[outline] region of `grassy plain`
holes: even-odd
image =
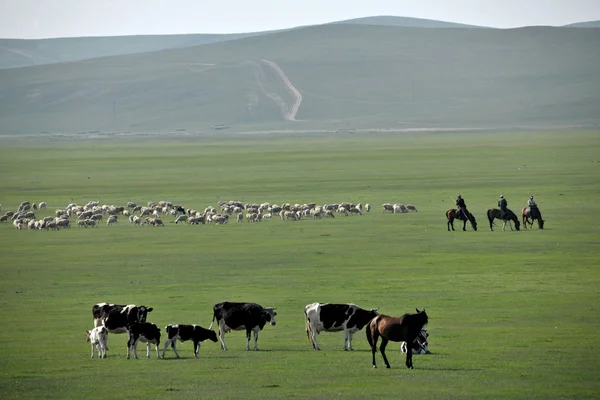
[[[483,134],[439,133],[308,136],[249,136],[90,140],[79,138],[20,140],[2,139],[0,147],[0,200],[4,210],[13,209],[23,200],[48,202],[47,215],[71,202],[97,200],[104,204],[169,200],[197,210],[232,198],[244,202],[330,203],[344,201],[371,203],[374,210],[362,216],[293,222],[276,220],[219,226],[182,226],[167,222],[164,228],[134,227],[123,221],[116,226],[48,232],[17,231],[9,224],[0,226],[0,344],[0,392],[3,398],[212,398],[388,399],[411,398],[595,398],[600,391],[599,325],[599,227],[591,218],[599,207],[600,135],[598,131]],[[266,326],[259,337],[260,352],[246,352],[243,332],[227,334],[229,352],[210,342],[203,345],[199,359],[192,358],[191,343],[180,344],[181,361],[168,351],[166,360],[125,360],[126,335],[110,335],[108,360],[90,360],[83,330],[92,326],[91,306],[97,302],[135,303],[155,307],[148,319],[163,328],[167,323],[210,324],[212,304],[225,299],[278,307],[277,327]],[[373,370],[363,331],[355,334],[354,352],[342,351],[342,334],[320,334],[321,352],[310,351],[304,332],[303,306],[311,302],[354,302],[364,307],[379,307],[382,313],[397,315],[423,307],[428,309],[431,355],[415,356],[415,370],[406,370],[397,345],[387,347],[392,369],[386,370],[378,353],[379,369]],[[534,194],[547,221],[546,230],[490,232],[484,214],[503,192],[515,212]],[[479,231],[447,232],[444,214],[460,192],[479,222]],[[401,215],[382,214],[383,202],[413,203],[420,212]]]

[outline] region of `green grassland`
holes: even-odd
[[[598,270],[600,228],[594,218],[599,204],[600,148],[599,131],[531,132],[494,134],[442,133],[350,135],[238,135],[160,139],[124,138],[101,140],[53,137],[35,141],[2,139],[0,150],[0,201],[4,210],[13,209],[23,200],[49,203],[44,216],[72,202],[83,204],[93,199],[105,204],[167,200],[200,210],[221,200],[282,203],[329,203],[347,201],[373,204],[373,210],[361,216],[291,222],[276,218],[258,223],[189,226],[175,225],[169,216],[163,229],[131,225],[122,219],[119,225],[45,232],[17,231],[10,224],[0,225],[0,315],[1,321],[0,391],[3,398],[213,398],[389,399],[408,398],[596,398],[600,390]],[[108,359],[91,361],[83,330],[92,326],[91,306],[98,302],[135,303],[154,307],[148,319],[163,328],[168,323],[210,324],[213,303],[228,299],[278,307],[277,324],[261,331],[258,352],[246,351],[243,331],[227,334],[228,352],[211,342],[204,343],[198,359],[192,357],[192,343],[180,344],[181,361],[169,350],[165,359],[125,360],[126,335],[110,335]],[[389,345],[387,353],[393,369],[373,367],[363,330],[354,336],[355,352],[344,352],[342,333],[324,333],[319,336],[322,352],[311,351],[304,332],[303,305],[313,302],[352,302],[396,316],[425,306],[430,317],[430,355],[414,356],[415,370],[406,370],[398,345]],[[546,219],[546,230],[489,231],[484,210],[493,207],[502,192],[517,213],[533,193]],[[479,230],[448,232],[444,215],[460,192],[479,222]],[[384,201],[416,204],[420,212],[395,215],[380,212]]]

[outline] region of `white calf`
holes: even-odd
[[[97,348],[98,358],[107,358],[106,351],[108,350],[107,346],[108,338],[108,330],[102,325],[86,331],[86,341],[91,343],[91,358],[94,358],[94,349]]]

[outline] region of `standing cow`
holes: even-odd
[[[100,303],[93,306],[94,326],[104,325],[110,333],[123,333],[127,332],[127,328],[130,324],[138,322],[145,322],[147,317],[147,313],[152,311],[154,309],[145,306],[129,305],[118,305],[106,303]]]
[[[194,344],[194,354],[197,359],[198,356],[201,342],[208,339],[214,342],[218,341],[217,335],[213,330],[209,330],[197,325],[170,324],[165,327],[167,335],[167,339],[164,346],[162,357],[164,359],[167,348],[170,344],[174,351],[177,358],[180,358],[176,345],[177,340],[182,342],[192,340]]]
[[[259,350],[257,344],[258,334],[267,322],[274,327],[276,324],[275,317],[277,314],[274,307],[269,307],[265,308],[255,303],[231,302],[224,301],[214,305],[213,310],[213,319],[209,328],[212,329],[215,319],[218,321],[219,329],[219,334],[222,350],[228,350],[224,340],[224,334],[233,330],[246,330],[246,340],[247,338],[246,350],[250,349],[251,332],[254,331],[254,350]]]
[[[161,333],[159,328],[154,324],[147,322],[134,322],[128,325],[127,329],[129,333],[129,337],[127,347],[127,359],[130,359],[130,353],[133,351],[135,359],[138,359],[137,350],[137,345],[140,341],[147,344],[147,358],[150,358],[151,348],[151,344],[155,345],[157,356],[157,358],[160,358],[160,354],[159,349]]]
[[[305,307],[306,327],[307,336],[312,345],[313,349],[320,350],[317,341],[317,334],[323,331],[328,332],[333,332],[344,331],[344,350],[353,350],[352,345],[352,335],[363,328],[370,321],[378,315],[377,309],[366,310],[361,308],[354,304],[311,303]]]

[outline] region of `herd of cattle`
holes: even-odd
[[[6,211],[0,218],[0,223],[11,221],[16,230],[58,230],[71,227],[73,219],[78,228],[96,227],[105,221],[107,225],[117,224],[121,215],[130,223],[136,225],[164,226],[163,220],[170,216],[175,224],[184,223],[193,225],[206,224],[226,224],[231,218],[239,222],[257,222],[277,216],[282,220],[291,220],[296,221],[307,218],[333,218],[337,215],[349,216],[371,211],[371,204],[366,204],[345,202],[319,205],[312,203],[295,204],[287,203],[279,205],[266,202],[261,204],[245,203],[238,201],[220,201],[216,207],[209,206],[202,211],[177,205],[169,201],[149,202],[144,206],[129,201],[126,206],[102,205],[97,201],[91,201],[82,206],[72,202],[64,208],[55,210],[54,214],[39,219],[35,213],[47,208],[46,202],[34,203],[25,200],[17,207],[17,211]],[[414,205],[397,203],[383,203],[382,212],[405,213],[418,210]]]
[[[192,341],[194,345],[194,356],[198,357],[201,342],[208,340],[215,342],[220,341],[222,350],[227,350],[224,335],[233,330],[246,330],[246,350],[250,350],[250,342],[253,331],[254,343],[254,350],[258,350],[258,335],[267,323],[275,327],[277,314],[274,307],[263,307],[255,303],[231,302],[224,301],[214,305],[212,322],[208,329],[196,325],[170,324],[165,327],[166,337],[161,356],[159,348],[161,341],[161,330],[156,324],[146,321],[148,313],[154,309],[141,305],[120,305],[105,303],[95,304],[92,308],[94,328],[86,331],[87,341],[91,343],[91,357],[94,358],[96,349],[99,358],[106,358],[108,347],[108,334],[128,333],[127,358],[129,359],[132,351],[137,360],[137,346],[139,342],[147,343],[147,357],[150,358],[152,343],[156,348],[157,358],[164,358],[167,348],[171,346],[177,358],[179,358],[176,342]],[[377,309],[365,310],[353,304],[311,303],[304,308],[306,335],[314,350],[320,350],[317,340],[317,335],[322,332],[344,332],[344,350],[352,350],[352,335],[362,329],[379,315]],[[419,326],[419,332],[411,346],[402,341],[401,350],[406,354],[424,354],[428,352],[428,333]],[[216,320],[218,327],[218,334],[211,329]]]

